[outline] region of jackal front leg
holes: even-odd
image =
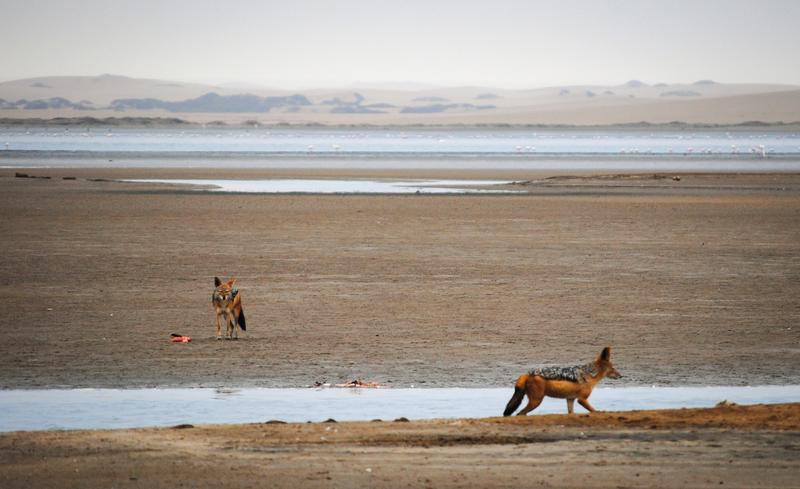
[[[586,409],[590,412],[595,412],[595,410],[586,398],[583,399],[578,399],[578,402]]]

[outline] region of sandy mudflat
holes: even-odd
[[[646,411],[584,415],[558,415],[417,422],[384,422],[240,425],[106,431],[20,432],[0,435],[0,484],[5,488],[211,487],[438,488],[474,487],[645,488],[731,487],[738,488],[797,487],[797,476],[800,471],[800,404],[730,407],[701,410]]]
[[[650,175],[577,176],[503,172],[403,172],[151,170],[38,170],[18,170],[52,179],[14,178],[14,170],[0,170],[0,294],[7,309],[0,319],[0,387],[299,386],[317,381],[374,380],[394,386],[509,386],[517,374],[536,363],[579,363],[593,357],[604,344],[614,346],[614,363],[626,377],[611,384],[800,384],[800,175],[681,175],[681,180]],[[0,435],[0,487],[36,487],[582,487],[797,487],[800,407],[792,405],[767,406],[440,421],[237,425],[166,429],[9,433]],[[86,180],[124,178],[259,178],[276,176],[480,178],[524,181],[520,195],[438,196],[213,195],[161,185]],[[215,341],[209,299],[213,276],[238,275],[250,327],[238,342]],[[191,335],[192,344],[169,344],[172,331]]]
[[[188,170],[39,170],[27,173],[53,176],[51,180],[14,178],[14,170],[0,171],[0,296],[7,308],[0,318],[0,384],[1,388],[196,386],[302,386],[318,381],[340,382],[359,378],[399,386],[503,386],[535,363],[579,363],[593,358],[603,345],[613,345],[615,363],[626,377],[615,385],[739,385],[800,383],[800,175],[682,175],[680,181],[648,175],[567,178],[528,173],[476,172],[419,172],[415,175],[462,178],[533,180],[516,196],[364,196],[208,194],[151,185],[86,180],[90,178],[241,177],[287,176],[288,172]],[[214,276],[238,276],[249,327],[239,342],[215,341],[210,296]],[[170,344],[172,331],[192,336],[192,344]],[[305,172],[294,176],[354,176],[354,172]],[[385,173],[360,172],[365,176],[389,176]]]

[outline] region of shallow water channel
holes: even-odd
[[[352,194],[356,193],[367,194],[403,194],[426,193],[444,194],[457,193],[513,193],[513,191],[474,187],[479,186],[487,186],[507,184],[507,181],[451,180],[424,180],[402,181],[322,179],[278,179],[256,180],[192,179],[134,179],[123,181],[131,182],[197,186],[199,190],[208,190],[218,192],[251,193],[289,193]]]
[[[509,388],[448,388],[402,389],[295,388],[281,389],[259,388],[232,389],[182,388],[156,389],[78,389],[0,390],[0,432],[27,430],[121,428],[191,424],[246,423],[279,420],[290,422],[322,421],[332,417],[338,421],[406,418],[421,419],[500,416],[513,391]],[[784,386],[724,387],[628,387],[595,389],[590,399],[596,409],[606,411],[694,407],[711,407],[723,400],[744,404],[800,402],[800,385]],[[534,413],[566,413],[565,400],[547,398]],[[585,412],[576,403],[576,412]]]

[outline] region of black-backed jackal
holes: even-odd
[[[583,365],[570,367],[544,367],[536,368],[527,373],[521,375],[516,381],[514,394],[509,401],[503,414],[507,416],[513,413],[519,406],[526,394],[529,402],[526,407],[519,411],[516,415],[525,415],[539,406],[545,396],[566,399],[569,414],[573,413],[574,402],[577,398],[579,403],[590,412],[596,411],[588,401],[594,387],[605,377],[616,379],[623,376],[614,368],[610,360],[610,347],[605,347],[595,361]]]
[[[236,328],[237,324],[242,331],[246,331],[246,322],[244,312],[242,308],[241,294],[234,285],[237,279],[233,278],[223,283],[218,277],[214,277],[214,282],[215,288],[212,294],[212,303],[215,309],[216,321],[216,335],[217,339],[222,339],[221,332],[221,326],[220,319],[224,318],[226,325],[226,339],[238,339],[238,334]]]

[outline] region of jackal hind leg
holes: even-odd
[[[528,403],[525,408],[518,412],[516,415],[523,416],[537,408],[541,403],[545,396],[545,380],[541,377],[536,376],[529,378],[526,384],[526,392],[528,399]]]
[[[569,398],[567,399],[566,400],[567,404],[568,414],[573,414],[574,410],[574,405],[575,399],[573,398]]]
[[[588,399],[584,398],[579,398],[578,401],[580,404],[582,406],[590,412],[594,412],[596,411],[589,402]]]

